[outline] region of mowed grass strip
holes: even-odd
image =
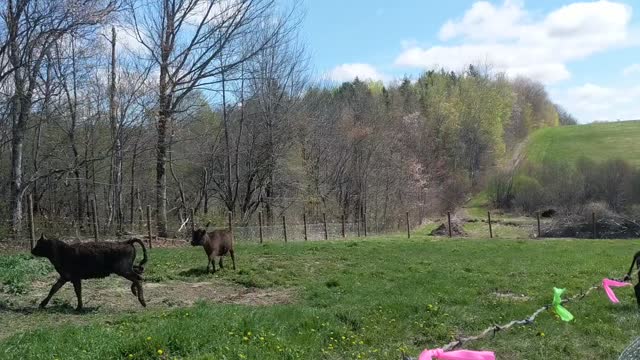
[[[583,157],[591,159],[599,162],[611,159],[623,159],[635,166],[640,166],[640,121],[625,121],[613,123],[605,123],[547,128],[539,130],[532,134],[526,149],[526,155],[528,160],[534,163],[540,163],[546,161],[555,161],[560,160],[572,163]]]
[[[640,248],[638,241],[544,240],[459,240],[437,239],[421,236],[411,240],[395,237],[364,240],[257,245],[238,244],[238,271],[225,270],[213,276],[201,272],[206,265],[202,248],[153,249],[146,277],[149,282],[200,282],[212,279],[249,287],[293,290],[296,294],[289,305],[250,306],[201,302],[192,307],[143,309],[135,307],[120,313],[106,313],[99,308],[86,314],[52,310],[15,314],[10,306],[0,307],[0,326],[17,330],[0,341],[0,359],[399,359],[401,351],[416,355],[425,347],[441,346],[459,336],[473,335],[491,325],[523,318],[552,299],[552,287],[566,287],[570,296],[608,276],[618,276],[627,269],[634,251]],[[621,305],[612,305],[601,290],[584,300],[567,306],[578,320],[565,324],[549,313],[542,314],[533,325],[514,329],[485,340],[468,344],[466,348],[495,350],[499,359],[613,359],[638,333],[638,311],[631,287],[617,290]],[[21,277],[25,281],[41,280],[42,274]],[[21,262],[35,263],[40,261],[22,255]],[[28,329],[18,326],[18,322],[35,324]],[[0,264],[14,264],[5,257]],[[13,284],[10,288],[30,286]]]

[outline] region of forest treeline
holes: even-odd
[[[0,176],[3,183],[0,212],[5,233],[21,231],[31,196],[35,217],[71,224],[83,232],[88,230],[94,210],[103,228],[117,231],[140,219],[149,204],[158,235],[172,235],[187,222],[193,208],[198,219],[209,218],[221,225],[230,210],[237,224],[255,223],[257,212],[262,212],[267,223],[277,222],[282,213],[299,218],[304,211],[312,222],[323,217],[363,220],[380,230],[393,228],[408,210],[417,222],[429,212],[451,209],[467,200],[470,193],[485,185],[488,172],[510,161],[511,153],[527,135],[538,128],[576,123],[572,116],[551,101],[543,85],[530,78],[510,78],[473,65],[462,71],[431,70],[416,77],[386,83],[357,80],[340,84],[325,83],[312,77],[306,49],[299,36],[300,9],[279,7],[275,0],[206,1],[202,0],[2,0],[0,30]]]

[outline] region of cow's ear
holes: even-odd
[[[45,237],[43,233],[41,233],[41,235],[39,241],[44,241],[48,239]]]

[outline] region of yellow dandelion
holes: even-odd
[[[128,354],[128,358],[131,359],[133,358],[133,354]]]
[[[244,336],[243,339],[244,341],[248,341],[250,339],[248,337]]]
[[[146,341],[151,341],[152,340],[152,336],[151,338],[150,336],[146,338]]]
[[[157,352],[158,355],[162,355],[164,352],[162,349],[158,349]]]

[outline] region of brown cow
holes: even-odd
[[[208,223],[204,229],[193,230],[191,244],[193,246],[203,246],[208,258],[207,273],[213,264],[213,274],[216,270],[215,263],[216,257],[220,257],[219,264],[220,268],[223,268],[223,257],[229,255],[231,257],[233,265],[233,269],[236,270],[233,241],[233,235],[231,231],[227,230],[215,230],[207,233],[207,229],[210,223]]]

